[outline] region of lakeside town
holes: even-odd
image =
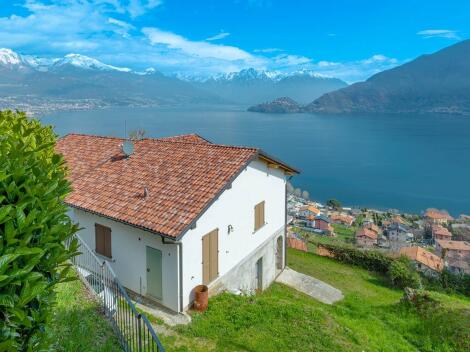
[[[393,209],[387,211],[372,209],[348,207],[343,207],[339,201],[334,199],[329,200],[324,204],[309,199],[309,193],[294,189],[289,183],[288,188],[288,243],[290,247],[307,251],[308,241],[313,239],[328,242],[351,245],[366,250],[377,250],[393,257],[406,256],[414,263],[417,270],[432,276],[441,272],[445,269],[454,274],[470,274],[470,215],[461,214],[458,218],[452,217],[447,211],[430,208],[421,214],[405,214]]]

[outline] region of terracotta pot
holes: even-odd
[[[201,312],[206,310],[208,306],[208,287],[205,285],[199,285],[194,288],[195,299],[193,304],[193,308],[198,311],[202,311]]]

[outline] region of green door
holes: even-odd
[[[160,250],[149,247],[146,247],[147,276],[147,294],[153,297],[158,299],[162,299],[162,253]]]

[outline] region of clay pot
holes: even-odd
[[[205,285],[199,285],[194,288],[195,300],[194,298],[193,308],[196,310],[201,312],[206,310],[208,306],[208,287]]]

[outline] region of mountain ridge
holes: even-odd
[[[375,74],[365,81],[353,84],[349,86],[323,95],[304,107],[305,112],[322,113],[435,113],[470,114],[470,55],[470,40],[465,40],[430,54],[422,55],[414,60],[397,67]]]

